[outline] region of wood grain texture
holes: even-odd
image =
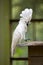
[[[27,42],[16,45],[18,46],[43,46],[43,41],[29,41],[31,42]]]

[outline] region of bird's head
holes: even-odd
[[[32,18],[32,16],[33,10],[31,9],[26,8],[25,11],[24,9],[20,15],[21,18],[25,21],[27,25],[29,24]]]

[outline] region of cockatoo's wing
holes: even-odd
[[[18,42],[20,41],[21,37],[20,33],[18,32],[15,33],[14,31],[12,38],[12,42],[11,49],[11,55],[12,57],[15,51],[15,48]]]

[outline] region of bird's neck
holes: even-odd
[[[25,19],[21,18],[20,19],[19,23],[22,24],[26,25]]]

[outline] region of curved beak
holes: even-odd
[[[28,20],[27,26],[32,23],[30,21],[29,22]]]
[[[28,27],[28,22],[27,25]]]

